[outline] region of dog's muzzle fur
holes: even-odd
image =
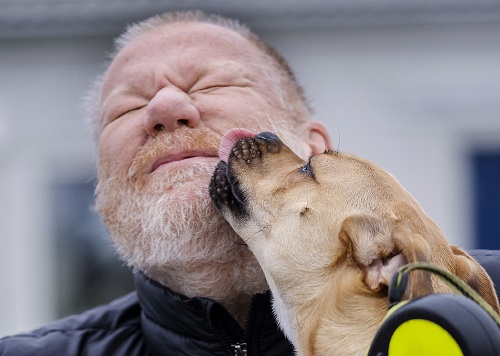
[[[248,203],[244,192],[241,188],[240,184],[231,167],[235,161],[244,162],[249,165],[257,165],[265,154],[269,154],[278,153],[283,144],[279,137],[273,133],[269,132],[262,132],[253,137],[245,137],[236,142],[232,148],[228,148],[231,152],[227,163],[221,160],[216,167],[209,186],[209,193],[211,198],[218,210],[222,212],[225,209],[229,209],[233,215],[243,220],[248,214]]]

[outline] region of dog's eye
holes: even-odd
[[[305,165],[301,168],[301,172],[304,173],[308,173],[306,174],[312,175],[313,171],[312,173],[311,158],[313,157],[310,157]]]

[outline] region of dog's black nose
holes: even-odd
[[[271,132],[263,132],[259,133],[254,137],[262,139],[270,143],[281,143],[281,141],[279,137],[275,134]]]

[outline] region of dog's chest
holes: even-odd
[[[279,294],[275,292],[276,288],[271,287],[272,294],[273,298],[273,309],[277,319],[280,327],[286,336],[292,344],[296,345],[297,340],[296,333],[292,325],[292,320],[288,309]]]

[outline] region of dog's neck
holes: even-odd
[[[335,281],[331,281],[316,287],[311,285],[306,287],[308,298],[304,292],[304,286],[301,293],[294,287],[287,291],[280,287],[280,292],[270,283],[274,298],[273,304],[277,318],[284,332],[294,345],[299,356],[318,354],[317,350],[329,350],[328,354],[343,355],[357,355],[366,353],[380,323],[388,308],[388,299],[383,293],[375,295],[366,289],[359,276],[334,276]]]

